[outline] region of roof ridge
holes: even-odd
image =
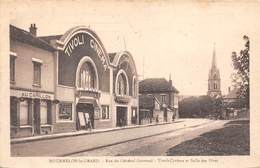
[[[10,32],[12,28],[13,29],[19,31],[23,33],[27,36],[32,37],[30,38],[35,39],[39,41],[48,47],[53,50],[56,50],[54,47],[45,41],[36,36],[32,35],[30,32],[15,26],[11,24],[9,24],[9,30]],[[32,44],[30,45],[34,45],[36,46],[36,44]],[[10,34],[11,36],[11,31]],[[41,47],[39,46],[38,46],[37,47]],[[42,47],[43,49],[43,46]]]

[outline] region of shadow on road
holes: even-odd
[[[167,156],[187,156],[204,155],[202,156],[209,155],[249,155],[250,151],[250,147],[249,120],[236,120],[228,122],[224,126],[224,128],[218,129],[201,135],[197,138],[182,143],[169,149],[167,152]]]

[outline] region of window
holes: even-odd
[[[27,101],[22,101],[24,102],[20,102],[20,125],[28,125],[29,123],[29,114],[28,116],[29,112],[29,106]]]
[[[72,120],[72,103],[60,103],[59,106],[59,119],[62,120]]]
[[[136,124],[137,122],[137,108],[136,107],[132,107],[131,121],[132,124]]]
[[[33,84],[39,86],[41,85],[41,66],[42,64],[38,62],[33,62]]]
[[[217,83],[214,83],[214,89],[217,89]]]
[[[93,68],[91,64],[86,62],[86,63],[83,64],[80,71],[80,75],[79,86],[81,88],[87,89],[85,88],[95,88],[95,81],[96,83],[95,73]]]
[[[10,81],[13,82],[15,81],[15,61],[16,57],[12,56],[10,56]]]
[[[10,125],[13,126],[17,126],[17,102],[15,98],[13,97],[11,97],[10,100],[10,121],[11,121]]]
[[[109,119],[109,106],[105,105],[102,105],[102,108],[101,119]]]
[[[166,103],[166,95],[161,95],[161,101],[162,103]]]
[[[127,94],[127,90],[126,79],[125,78],[121,73],[118,78],[117,85],[117,91],[118,95],[126,95]]]
[[[47,124],[48,119],[47,116],[48,118],[47,107],[47,103],[45,102],[41,102],[40,111],[40,117],[41,123],[42,125]]]

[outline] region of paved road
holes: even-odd
[[[182,142],[193,139],[206,132],[208,132],[217,129],[224,127],[222,126],[228,121],[215,121],[209,123],[197,125],[177,130],[174,132],[172,132],[151,137],[141,139],[127,142],[116,145],[110,146],[95,150],[83,152],[71,155],[72,156],[164,156],[168,154],[167,151],[171,148],[181,143]]]
[[[14,156],[62,156],[71,155],[87,151],[89,152],[102,147],[110,145],[115,145],[123,142],[127,142],[133,140],[135,140],[146,137],[153,137],[159,134],[167,134],[176,132],[179,130],[189,128],[194,128],[196,127],[215,123],[216,121],[209,120],[205,119],[183,119],[175,123],[171,124],[159,125],[155,126],[143,127],[107,132],[77,136],[45,140],[14,144],[11,144],[11,155]],[[97,155],[94,151],[93,156]]]

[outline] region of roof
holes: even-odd
[[[35,47],[37,47],[46,50],[50,51],[54,51],[57,50],[45,41],[33,35],[27,31],[24,30],[19,28],[12,25],[9,25],[10,37],[10,39],[14,40],[31,45]]]
[[[39,38],[45,41],[50,44],[51,41],[53,40],[57,40],[61,38],[63,36],[61,35],[52,35],[50,36],[40,36]]]
[[[165,92],[172,92],[179,93],[179,91],[173,86],[164,78],[147,78],[149,79],[145,79],[139,82],[139,92],[142,93],[148,93]]]
[[[144,95],[140,95],[139,98],[139,108],[142,109],[153,109],[154,105],[154,97],[152,96]]]

